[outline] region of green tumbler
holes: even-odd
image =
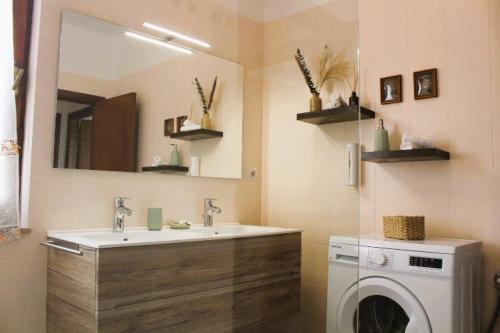
[[[163,225],[162,212],[162,208],[148,208],[148,217],[147,224],[148,230],[153,231],[157,231],[162,229]]]

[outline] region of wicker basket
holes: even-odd
[[[425,237],[425,220],[424,216],[383,216],[384,234],[385,238],[390,238],[404,240],[423,240]]]

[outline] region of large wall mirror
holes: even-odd
[[[66,9],[63,13],[58,75],[58,86],[53,167],[58,168],[135,172],[151,171],[174,172],[194,176],[230,178],[241,178],[242,163],[243,67],[239,64],[185,47],[178,49],[165,47],[165,43],[175,46],[177,41],[160,33],[136,31]],[[213,102],[209,112],[209,124],[203,121],[203,106],[195,77],[208,101],[216,79]],[[170,152],[176,148],[180,153],[179,160]]]

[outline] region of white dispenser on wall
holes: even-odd
[[[347,157],[348,163],[347,184],[348,186],[357,187],[359,182],[359,143],[348,143],[347,146]]]

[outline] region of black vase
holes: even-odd
[[[353,91],[351,97],[349,99],[349,105],[352,106],[358,106],[359,104],[359,97],[357,96],[355,91]]]

